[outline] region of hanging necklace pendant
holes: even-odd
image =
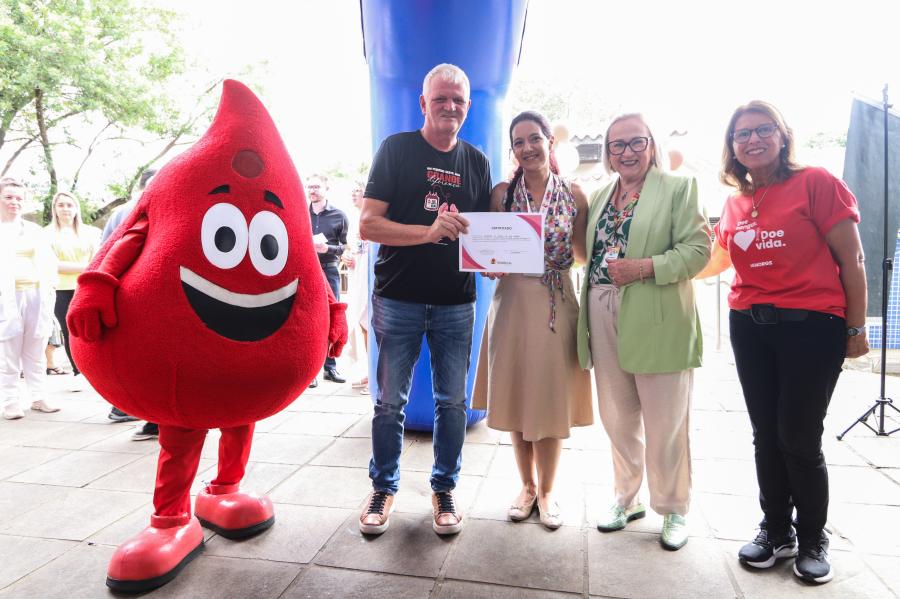
[[[758,212],[755,208],[751,213],[751,217],[755,218],[758,217]]]

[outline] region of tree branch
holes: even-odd
[[[2,114],[2,118],[0,118],[0,148],[1,150],[6,140],[6,135],[15,118],[21,110],[23,110],[31,100],[31,97],[26,97],[17,102],[13,101],[10,109]]]
[[[10,157],[7,161],[2,172],[0,172],[0,177],[4,176],[10,169],[12,165],[21,153],[37,139],[37,135],[27,140],[20,146],[16,150]]]
[[[114,124],[113,121],[108,121],[106,125],[99,131],[89,144],[84,158],[79,165],[74,174],[71,186],[70,191],[74,193],[77,186],[80,174],[84,166],[92,154],[102,134],[110,127]]]
[[[22,152],[35,141],[38,140],[41,135],[39,131],[27,139],[21,138],[7,140],[7,142],[18,141],[25,141],[11,156],[6,163],[2,172],[0,172],[0,176],[4,175],[8,172],[12,165]],[[60,122],[84,111],[70,111],[70,112],[50,120],[47,124],[48,129],[53,127]],[[48,144],[52,146],[57,144]]]
[[[49,195],[55,195],[58,188],[57,174],[55,168],[48,134],[48,130],[44,112],[43,100],[44,94],[40,88],[34,89],[36,121],[38,125],[41,144],[44,150],[44,157],[50,179],[50,186]]]
[[[126,189],[129,198],[134,187],[144,170],[166,155],[172,148],[190,142],[181,142],[180,138],[193,129],[199,119],[210,112],[213,108],[208,108],[200,111],[195,115],[188,118],[186,122],[179,127],[173,138],[165,145],[161,151],[137,169],[135,174],[129,182]],[[195,108],[200,106],[202,102],[202,98],[216,89],[223,80],[222,78],[218,78],[198,96]]]

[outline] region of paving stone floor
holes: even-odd
[[[832,497],[830,521],[835,579],[816,588],[794,578],[789,560],[765,572],[742,568],[734,557],[739,545],[753,536],[759,515],[749,426],[729,352],[710,349],[697,376],[691,419],[694,481],[690,542],[679,552],[663,551],[657,540],[662,518],[653,514],[618,533],[600,534],[594,527],[595,518],[611,499],[611,460],[607,439],[599,426],[576,430],[564,445],[557,490],[567,525],[552,533],[533,519],[520,525],[506,521],[505,510],[518,489],[509,437],[478,423],[469,430],[457,496],[468,517],[464,531],[455,538],[440,538],[431,531],[428,475],[431,459],[430,435],[408,434],[402,461],[402,486],[390,529],[380,538],[363,538],[355,522],[368,488],[370,398],[356,394],[349,386],[326,383],[305,393],[285,411],[259,424],[245,486],[269,493],[276,505],[277,525],[256,538],[237,543],[207,532],[206,550],[170,584],[150,594],[159,597],[291,598],[348,597],[533,599],[557,597],[678,598],[883,598],[900,596],[900,435],[878,438],[860,424],[840,443],[834,438],[878,396],[879,376],[848,370],[842,375],[826,421],[825,454],[829,463]],[[53,376],[51,397],[63,410],[53,415],[30,412],[20,421],[0,421],[0,596],[22,598],[106,597],[105,568],[114,547],[148,523],[158,444],[130,441],[133,425],[107,421],[108,404],[92,391],[69,392],[72,376]],[[217,433],[209,433],[195,490],[214,475]],[[888,395],[899,396],[900,378],[888,378]]]

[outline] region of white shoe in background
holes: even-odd
[[[26,416],[18,403],[14,403],[12,404],[8,404],[4,407],[3,414],[3,418],[10,420],[20,419]]]
[[[45,400],[37,400],[32,402],[31,409],[35,411],[46,413],[52,413],[59,412],[60,408],[47,403]]]

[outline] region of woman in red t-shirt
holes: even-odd
[[[828,505],[828,477],[821,445],[824,417],[845,357],[858,357],[869,351],[864,328],[867,298],[863,254],[857,227],[859,216],[856,200],[844,183],[821,168],[800,166],[793,160],[794,136],[777,109],[766,102],[754,101],[735,110],[727,127],[721,179],[738,190],[728,199],[717,227],[711,261],[698,278],[716,275],[732,265],[736,272],[729,297],[731,339],[737,368],[753,430],[760,503],[764,516],[756,539],[740,548],[739,561],[756,568],[770,568],[778,558],[796,556],[794,574],[812,582],[827,582],[833,575],[828,558],[828,538],[824,532]]]

